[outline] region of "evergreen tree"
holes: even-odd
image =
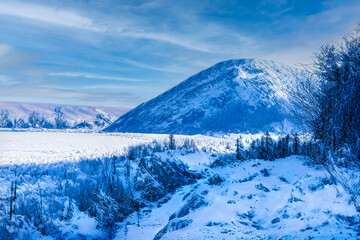
[[[287,134],[284,141],[284,146],[283,151],[284,149],[284,155],[285,157],[290,156],[291,152],[290,151],[290,142],[291,138],[289,134]]]
[[[244,147],[242,143],[242,140],[239,138],[237,138],[236,143],[236,158],[239,160],[245,160],[244,151]]]
[[[258,149],[258,158],[261,159],[266,159],[267,155],[266,150],[265,138],[263,135],[260,140],[260,143],[257,149]]]
[[[268,160],[272,160],[270,161],[274,160],[274,158],[273,139],[271,137],[269,132],[267,131],[265,134],[264,138],[265,140],[265,147],[264,145],[265,151],[265,159]]]
[[[275,148],[274,152],[274,156],[277,158],[283,158],[285,157],[284,150],[284,139],[283,137],[279,137],[278,141],[277,142],[274,147]]]
[[[299,153],[300,140],[297,132],[296,131],[293,137],[293,151],[295,155],[298,155]]]
[[[350,148],[354,154],[357,161],[360,161],[360,155],[357,147],[357,143],[360,139],[360,72],[360,25],[352,34],[345,37],[343,41],[339,44],[332,44],[323,46],[317,56],[316,63],[318,75],[322,81],[321,88],[321,96],[318,100],[321,109],[317,117],[314,122],[314,133],[316,138],[320,140],[333,151],[339,149],[344,146]]]
[[[246,152],[246,158],[249,159],[254,159],[259,158],[258,149],[258,145],[256,140],[253,140],[251,143],[249,148]]]

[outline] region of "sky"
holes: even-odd
[[[218,62],[230,59],[247,58],[268,59],[294,66],[313,63],[314,55],[323,44],[335,42],[352,29],[360,19],[360,0],[354,0],[213,0],[184,0],[180,1],[152,0],[147,1],[133,0],[46,0],[22,1],[0,0],[0,101],[32,102],[105,106],[132,108],[158,95],[198,72]]]

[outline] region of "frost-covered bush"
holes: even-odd
[[[100,114],[96,115],[96,118],[93,123],[94,123],[95,126],[100,127],[104,127],[110,125],[112,121],[111,122],[111,117],[108,115],[103,114]]]
[[[9,112],[6,110],[1,110],[0,113],[0,127],[3,128],[11,128],[13,127],[13,123],[10,118]]]
[[[0,202],[0,226],[5,226],[1,230],[4,236],[12,236],[16,239],[23,233],[39,236],[43,235],[61,239],[82,238],[91,240],[91,236],[83,236],[76,232],[77,227],[76,222],[80,215],[87,218],[96,220],[97,227],[107,234],[106,238],[112,238],[117,230],[117,223],[125,219],[128,215],[153,202],[165,197],[169,193],[174,191],[180,186],[192,183],[202,176],[191,171],[181,162],[175,160],[165,159],[156,156],[155,152],[165,150],[165,144],[153,142],[149,144],[131,147],[127,156],[114,156],[88,160],[84,160],[74,163],[64,163],[33,165],[7,166],[0,167],[0,174],[5,177],[0,180],[1,184],[6,191],[1,193],[5,200]]]
[[[183,143],[183,144],[180,148],[180,149],[184,149],[187,153],[193,153],[198,151],[198,149],[196,145],[194,140],[192,139],[190,139],[186,138]]]

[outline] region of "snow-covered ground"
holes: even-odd
[[[76,161],[82,159],[92,159],[107,156],[123,154],[129,146],[152,142],[153,140],[162,141],[168,141],[169,136],[164,134],[108,133],[85,132],[71,131],[22,131],[0,130],[0,165],[26,164],[31,163],[50,163],[72,161]],[[193,139],[198,147],[212,147],[223,151],[224,146],[228,145],[233,146],[235,139],[238,135],[233,135],[225,137],[213,137],[198,135],[193,136],[175,136],[176,140],[180,145],[185,138]],[[259,136],[243,135],[244,139],[251,139]]]
[[[359,216],[355,208],[350,202],[350,198],[343,188],[333,183],[324,169],[306,164],[306,160],[299,156],[293,156],[283,159],[278,159],[272,162],[268,161],[253,160],[221,168],[208,169],[212,174],[218,174],[224,181],[214,185],[209,184],[208,179],[203,179],[192,185],[183,187],[176,192],[166,204],[145,209],[140,213],[139,226],[137,224],[137,215],[134,214],[126,220],[118,234],[118,239],[144,239],[173,239],[314,239],[357,239]],[[159,235],[162,230],[164,234]]]
[[[143,136],[135,134],[108,134],[92,133],[70,132],[55,132],[51,131],[41,132],[16,132],[9,131],[5,132],[0,132],[0,165],[35,163],[52,163],[64,161],[70,161],[82,159],[91,159],[114,154],[122,154],[128,146],[153,141],[154,136]],[[157,137],[163,138],[161,135]]]
[[[154,163],[162,163],[169,167],[183,163],[190,169],[203,177],[194,183],[179,188],[173,193],[169,192],[158,201],[141,201],[148,204],[142,207],[138,216],[135,212],[124,219],[115,235],[118,240],[177,239],[341,239],[356,239],[359,232],[360,219],[348,193],[339,185],[334,184],[326,170],[319,166],[311,164],[307,158],[296,156],[270,161],[259,160],[237,161],[216,167],[210,166],[218,159],[230,159],[235,150],[235,139],[240,135],[233,134],[229,136],[214,137],[198,135],[193,136],[175,135],[176,145],[181,146],[186,139],[193,140],[198,150],[191,151],[185,148],[173,151],[167,150],[156,152],[152,156],[139,157],[131,162],[131,176],[129,182],[138,186],[135,195],[141,197],[143,191],[149,191],[149,184],[156,187],[158,178],[162,172],[152,168]],[[10,187],[18,171],[18,198],[15,204],[20,209],[22,201],[35,209],[43,190],[46,209],[54,205],[55,199],[60,207],[69,205],[67,187],[72,185],[73,191],[82,191],[97,178],[98,184],[108,184],[107,180],[102,183],[103,171],[98,172],[92,167],[108,169],[109,165],[101,162],[108,161],[105,157],[125,154],[129,146],[150,143],[155,140],[159,142],[169,142],[169,136],[156,134],[105,133],[64,131],[22,132],[9,130],[0,132],[0,172],[1,194],[9,195]],[[60,231],[68,236],[85,236],[90,239],[107,237],[106,231],[98,227],[98,220],[84,211],[80,211],[76,202],[73,209],[73,215],[68,221],[58,217],[54,223]],[[116,174],[126,188],[127,181],[125,177],[126,163],[119,158],[116,164]],[[261,135],[241,135],[245,146]],[[6,219],[8,202],[0,208],[0,219]],[[99,158],[99,161],[86,161],[75,164],[66,164],[60,163]],[[34,234],[31,239],[40,239],[40,233],[29,227]],[[148,165],[140,164],[142,160],[154,161]],[[29,164],[17,167],[7,167],[7,165],[20,165]],[[63,211],[58,210],[60,214],[67,215]],[[51,193],[57,194],[53,200]],[[52,239],[50,234],[44,239]],[[36,164],[50,163],[42,166]]]

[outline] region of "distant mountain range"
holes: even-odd
[[[290,103],[289,89],[293,89],[301,78],[307,76],[304,71],[271,61],[266,61],[251,59],[239,59],[221,62],[189,78],[173,88],[153,99],[140,105],[122,116],[103,131],[114,132],[157,133],[195,134],[205,134],[239,132],[248,132],[252,133],[262,131],[289,132],[299,128],[294,119],[285,111]]]
[[[101,117],[107,120],[113,121],[119,116],[120,116],[130,110],[125,108],[109,107],[96,106],[74,105],[56,104],[36,103],[10,102],[0,102],[0,111],[7,111],[8,115],[11,120],[18,119],[20,118],[27,121],[29,116],[34,112],[38,113],[40,117],[44,117],[48,122],[54,122],[55,116],[54,108],[61,107],[61,110],[64,114],[64,118],[70,126],[74,126],[81,123],[86,122],[90,124],[96,119],[97,115],[101,114]]]

